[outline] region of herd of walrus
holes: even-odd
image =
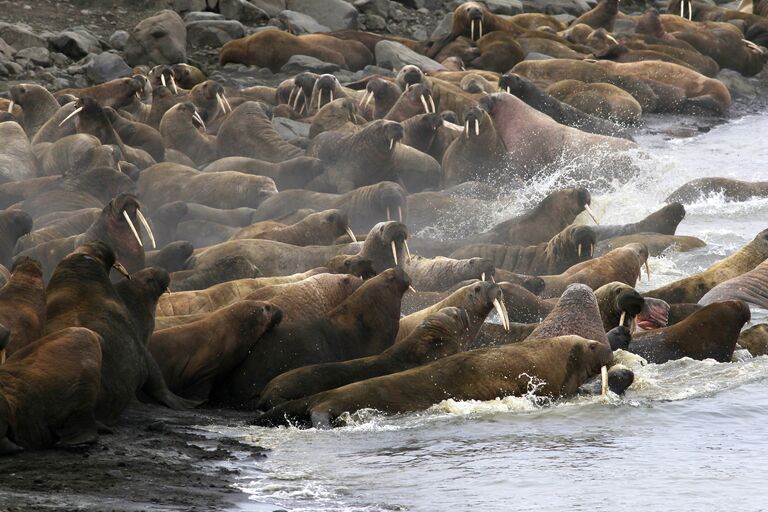
[[[35,84],[16,84],[0,103],[0,279],[0,452],[88,445],[119,423],[122,412],[136,398],[179,409],[209,404],[253,411],[257,425],[335,426],[343,414],[370,407],[387,414],[422,410],[448,398],[482,400],[531,394],[550,400],[585,393],[623,393],[633,382],[633,371],[617,363],[613,352],[621,348],[655,364],[685,357],[729,362],[737,345],[761,355],[768,349],[768,325],[741,330],[751,317],[747,303],[768,308],[768,231],[705,271],[641,294],[635,288],[650,255],[703,247],[701,239],[674,235],[685,214],[684,204],[715,190],[736,201],[768,193],[768,184],[710,178],[688,182],[647,218],[623,225],[599,225],[589,205],[600,179],[627,179],[640,152],[627,130],[647,112],[722,115],[732,102],[727,88],[714,77],[724,67],[750,76],[760,72],[766,59],[768,2],[754,3],[749,14],[698,2],[672,0],[666,14],[623,15],[614,0],[603,0],[569,26],[546,14],[494,15],[478,3],[464,3],[454,11],[451,35],[437,41],[419,41],[355,31],[300,36],[267,29],[223,45],[219,60],[279,69],[292,54],[305,54],[355,71],[373,62],[373,47],[382,40],[394,40],[447,68],[426,71],[409,64],[395,73],[341,85],[335,76],[303,72],[275,87],[225,88],[189,64],[136,68],[134,76],[83,89],[49,91]],[[573,161],[580,186],[552,191],[531,209],[481,232],[447,240],[428,237],[428,228],[450,213],[489,210],[495,183],[523,183]],[[309,136],[287,141],[274,127],[277,117],[309,125]],[[631,35],[613,35],[616,24],[635,27]],[[573,224],[583,211],[595,222]],[[524,60],[531,53],[549,54],[550,59]]]

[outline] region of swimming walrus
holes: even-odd
[[[382,375],[388,375],[420,366],[441,358],[464,350],[469,324],[467,313],[462,308],[448,307],[431,314],[418,325],[406,338],[377,355],[344,361],[318,364],[298,368],[284,373],[274,378],[266,385],[259,401],[255,407],[258,410],[267,410],[286,401],[313,395],[320,392]]]
[[[53,332],[16,352],[6,363],[0,366],[0,455],[7,455],[23,450],[33,450],[54,447],[75,447],[95,443],[98,437],[94,411],[100,389],[102,362],[102,338],[95,332],[82,327],[70,327]]]
[[[103,242],[95,241],[79,247],[59,263],[46,290],[46,318],[45,333],[49,334],[68,327],[81,326],[90,328],[103,338],[102,348],[101,387],[95,411],[97,419],[106,423],[114,423],[140,390],[168,407],[187,408],[192,405],[169,392],[159,369],[146,348],[146,341],[153,328],[155,304],[167,287],[169,280],[167,273],[162,272],[158,279],[151,272],[143,276],[134,276],[124,298],[110,282],[108,274],[112,267],[118,265],[122,272],[127,273],[117,261],[113,250]]]
[[[443,400],[489,400],[509,396],[522,396],[531,394],[531,382],[541,383],[534,390],[534,395],[552,399],[575,394],[580,386],[613,360],[613,354],[607,344],[574,336],[564,336],[556,338],[526,341],[521,343],[462,352],[410,370],[354,383],[305,398],[284,403],[256,418],[255,423],[266,426],[283,424],[289,421],[294,425],[328,427],[333,425],[342,413],[368,408],[391,414],[423,410]]]
[[[2,352],[10,355],[38,339],[43,335],[45,320],[46,300],[40,264],[35,260],[25,257],[19,257],[15,261],[11,271],[10,279],[0,290],[0,324],[10,331],[10,338]]]
[[[641,243],[647,247],[650,256],[659,256],[667,251],[686,252],[706,246],[705,241],[693,236],[660,234],[658,233],[639,232],[634,234],[622,235],[603,240],[596,244],[595,249],[595,255],[600,256],[618,247],[633,243]]]
[[[710,178],[700,178],[689,181],[672,192],[666,199],[667,203],[673,201],[689,204],[704,198],[709,195],[716,194],[722,195],[726,200],[735,201],[745,201],[755,197],[764,197],[768,196],[768,182],[750,182],[727,178],[712,177]]]
[[[282,319],[282,312],[278,307],[266,302],[244,300],[207,314],[200,320],[153,333],[148,342],[147,348],[157,363],[170,390],[180,396],[195,400],[207,400],[213,381],[224,377],[240,363],[264,333],[280,323]]]
[[[592,228],[597,236],[597,240],[599,241],[614,237],[640,233],[656,233],[668,235],[674,235],[679,224],[685,217],[685,209],[683,205],[675,202],[667,205],[656,211],[650,214],[640,221],[633,223],[622,225],[599,225]]]
[[[213,393],[216,401],[223,401],[241,407],[253,407],[264,387],[271,379],[287,371],[306,365],[352,359],[380,353],[394,343],[400,314],[401,297],[411,283],[408,277],[400,268],[387,270],[368,280],[342,303],[321,319],[282,324],[268,333],[253,348],[240,366],[233,370],[228,377],[217,385]]]
[[[646,330],[667,327],[669,319],[669,305],[657,299],[647,298],[642,297],[634,288],[624,283],[612,282],[595,289],[595,294],[599,307],[604,329],[607,333],[618,326],[633,326],[640,330]]]
[[[634,334],[627,350],[639,355],[651,363],[661,364],[670,360],[688,357],[701,360],[711,358],[719,362],[730,362],[743,325],[751,319],[749,307],[744,302],[737,300],[713,303],[697,311],[684,320],[669,327]]]

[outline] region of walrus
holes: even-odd
[[[289,226],[277,227],[265,231],[261,229],[252,229],[253,225],[242,229],[235,234],[231,239],[262,239],[273,240],[298,246],[317,245],[331,245],[340,236],[348,234],[353,242],[357,240],[349,225],[348,215],[339,210],[332,209],[311,214],[300,221]]]
[[[146,124],[127,119],[121,115],[111,107],[105,107],[104,111],[114,129],[125,144],[144,150],[157,162],[165,160],[165,148],[162,136],[158,130]]]
[[[567,287],[573,283],[581,283],[596,289],[603,285],[614,281],[618,281],[631,286],[635,285],[640,276],[641,267],[647,265],[648,253],[647,248],[641,244],[631,244],[615,249],[603,256],[588,260],[573,266],[561,274],[554,276],[539,276],[545,281],[545,287],[540,296],[544,298],[551,298],[560,296]]]
[[[198,127],[204,127],[204,122],[200,117],[194,105],[190,102],[182,102],[167,110],[160,121],[159,130],[166,148],[178,150],[188,156],[198,166],[204,166],[217,159],[217,137],[199,132]]]
[[[522,396],[531,394],[531,382],[538,383],[533,392],[537,396],[553,399],[574,394],[580,386],[613,360],[613,354],[607,344],[574,336],[565,336],[551,339],[526,341],[518,344],[462,352],[410,370],[354,383],[302,399],[286,402],[257,417],[254,423],[265,426],[283,424],[288,421],[295,425],[332,426],[343,412],[352,413],[363,408],[371,408],[389,414],[411,412],[425,409],[443,400],[491,400],[507,396]]]
[[[503,292],[503,301],[508,312],[508,316],[511,323],[536,323],[540,322],[551,312],[555,305],[552,301],[543,299],[520,285],[508,282],[498,282]]]
[[[179,270],[171,273],[171,283],[168,289],[172,292],[183,291],[202,290],[227,281],[260,277],[261,273],[259,269],[251,264],[246,258],[236,256],[224,258],[218,261],[211,267],[192,270]]]
[[[326,131],[353,131],[358,121],[365,121],[357,116],[357,105],[351,98],[339,98],[324,105],[312,118],[309,134],[309,138],[311,139]]]
[[[512,245],[490,244],[469,244],[451,254],[450,258],[457,258],[480,257],[489,259],[495,266],[512,272],[529,275],[547,275],[560,274],[571,267],[592,257],[595,243],[595,235],[592,228],[588,226],[578,226],[570,225],[545,244],[525,247]]]
[[[754,269],[768,257],[768,229],[760,232],[753,240],[731,255],[715,263],[704,271],[668,284],[645,293],[644,296],[661,299],[671,304],[676,303],[696,303],[708,292],[720,283],[739,276]]]
[[[246,157],[225,157],[217,160],[203,168],[202,172],[236,171],[244,173],[269,177],[273,180],[279,190],[302,188],[310,181],[323,172],[324,168],[322,161],[318,159],[309,157],[297,157],[277,163],[268,162]]]
[[[178,86],[183,89],[191,89],[196,85],[205,81],[207,78],[204,72],[197,67],[186,63],[178,63],[171,66],[170,70]]]
[[[193,254],[194,248],[192,244],[186,241],[182,240],[168,244],[160,250],[145,251],[145,266],[162,268],[170,273],[182,270],[185,266],[187,260]]]
[[[143,170],[136,186],[143,203],[153,209],[177,200],[219,208],[257,207],[269,197],[277,193],[274,181],[269,178],[231,171],[211,173],[203,173],[191,168],[179,164],[164,162]]]
[[[600,0],[596,6],[571,22],[572,25],[581,24],[585,24],[595,29],[604,28],[609,32],[613,32],[616,18],[619,11],[618,6],[619,0]]]
[[[227,378],[217,384],[212,396],[217,401],[224,401],[240,407],[252,407],[267,383],[281,373],[306,365],[352,359],[378,354],[393,344],[398,327],[401,298],[411,282],[402,269],[396,268],[387,270],[368,280],[342,303],[321,319],[283,324],[267,333],[253,348],[240,366],[233,370]]]
[[[465,2],[454,9],[452,19],[451,34],[455,37],[462,36],[467,37],[474,41],[483,37],[483,35],[494,31],[519,32],[524,29],[536,27],[547,26],[557,31],[565,30],[565,26],[553,17],[530,13],[512,17],[500,16],[492,13],[479,3],[471,2]]]
[[[380,272],[405,261],[408,232],[404,224],[394,221],[378,223],[371,229],[364,242],[327,246],[314,246],[300,247],[270,240],[242,239],[229,241],[204,249],[190,261],[192,267],[206,266],[226,255],[241,255],[247,258],[266,275],[288,275],[321,266],[324,262],[340,254],[357,254],[362,258],[372,260],[374,272]]]
[[[114,265],[127,275],[127,271],[117,262],[113,249],[97,240],[81,246],[59,263],[46,290],[46,318],[45,333],[50,334],[67,327],[82,326],[90,328],[103,338],[102,348],[101,385],[95,410],[96,418],[108,424],[115,422],[140,389],[164,405],[174,408],[187,408],[192,405],[168,391],[159,368],[145,347],[146,341],[154,325],[154,304],[167,287],[169,280],[167,273],[162,272],[158,278],[144,270],[144,276],[134,275],[130,283],[136,290],[123,298],[109,280],[108,272]],[[72,308],[73,300],[77,307]]]
[[[100,388],[102,361],[102,338],[95,332],[83,327],[69,327],[54,332],[25,347],[0,366],[0,455],[6,455],[25,450],[34,450],[53,447],[76,447],[95,443],[98,437],[94,411]]]
[[[768,355],[768,324],[762,323],[753,326],[741,332],[738,339],[738,345],[748,350],[752,356],[756,357],[762,355]]]
[[[636,329],[631,329],[630,334],[636,330],[648,330],[666,327],[669,321],[669,305],[660,300],[642,297],[634,288],[624,283],[616,282],[611,282],[596,289],[594,293],[597,300],[604,329],[607,333],[618,326],[625,327],[636,326]]]
[[[662,254],[667,250],[681,252],[686,252],[706,246],[705,242],[697,237],[680,235],[667,235],[656,233],[641,233],[622,235],[604,240],[598,243],[595,248],[595,254],[598,256],[605,254],[611,250],[632,243],[643,243],[648,249],[650,256],[658,256]]]
[[[402,122],[416,115],[423,114],[436,113],[436,108],[434,99],[430,90],[424,83],[418,83],[413,85],[403,92],[395,103],[387,113],[383,119],[398,122]]]
[[[180,396],[199,401],[207,400],[213,382],[225,376],[240,363],[264,333],[278,325],[282,319],[282,310],[268,303],[244,300],[206,315],[203,319],[180,326],[155,332],[150,338],[147,347],[161,370],[169,389]]]
[[[133,76],[129,77],[117,78],[104,83],[97,84],[93,86],[77,89],[62,89],[56,92],[53,96],[71,95],[79,99],[90,98],[94,101],[105,107],[112,107],[118,109],[129,104],[136,94],[142,92],[145,86],[144,78],[139,76]]]
[[[45,321],[46,299],[41,270],[39,262],[27,257],[21,257],[16,259],[12,268],[9,281],[0,289],[0,324],[9,331],[9,340],[0,352],[10,355],[32,343],[43,335]]]
[[[430,315],[417,326],[408,337],[379,354],[362,358],[344,361],[312,365],[294,369],[277,376],[266,385],[259,401],[254,408],[258,410],[267,410],[286,401],[310,396],[323,391],[340,387],[350,383],[399,372],[423,365],[446,356],[462,351],[470,320],[462,308],[448,307]]]
[[[750,311],[746,303],[738,300],[729,300],[722,302],[712,303],[697,311],[684,320],[669,327],[633,334],[628,350],[639,355],[651,363],[662,364],[668,361],[685,357],[701,360],[710,358],[720,362],[730,362],[743,325],[751,319]]]
[[[269,220],[284,216],[302,208],[309,208],[319,211],[331,209],[339,209],[347,214],[350,227],[354,230],[369,230],[376,224],[384,220],[398,220],[405,223],[408,219],[407,212],[406,191],[397,183],[384,181],[376,184],[358,188],[344,194],[334,194],[315,192],[304,190],[287,190],[281,191],[263,202],[247,223]]]
[[[604,225],[594,226],[593,229],[599,241],[618,236],[648,232],[669,235],[674,235],[679,224],[685,217],[685,209],[683,205],[679,203],[671,203],[652,213],[640,221],[633,223],[622,225]]]
[[[347,274],[356,276],[363,279],[367,279],[376,275],[372,261],[368,259],[356,256],[338,255],[323,263],[323,267],[327,268],[329,272],[339,274]]]
[[[30,214],[20,209],[8,209],[0,211],[0,264],[6,266],[10,266],[14,252],[14,248],[18,240],[29,233],[33,226],[33,220]]]
[[[633,139],[626,129],[609,120],[592,115],[568,104],[543,91],[526,78],[514,73],[506,73],[498,80],[498,88],[517,97],[533,108],[549,116],[558,123],[594,134]]]
[[[559,163],[585,159],[585,147],[590,147],[590,162],[580,165],[577,178],[595,180],[601,178],[628,179],[633,173],[634,166],[626,152],[637,149],[638,145],[624,139],[587,133],[555,122],[548,116],[534,109],[513,95],[504,92],[483,96],[479,102],[480,108],[488,112],[507,149],[512,166],[508,175],[524,179],[536,175]],[[611,172],[606,174],[606,168],[610,168]]]
[[[408,119],[401,123],[404,130],[404,135],[401,143],[423,152],[431,155],[441,162],[442,158],[438,159],[431,150],[436,142],[440,129],[445,126],[444,120],[440,114],[433,113],[431,114],[421,114]]]
[[[347,64],[345,57],[337,51],[328,48],[313,41],[304,40],[287,32],[276,30],[266,30],[238,39],[227,42],[221,49],[219,53],[219,65],[223,66],[228,63],[237,63],[268,68],[274,73],[278,72],[291,56],[297,54],[310,56],[325,62],[330,62],[346,68]]]
[[[6,121],[0,118],[0,137],[5,142],[0,149],[0,182],[9,182],[30,179],[37,177],[37,163],[32,147],[24,130],[18,123],[12,120]]]
[[[753,304],[764,309],[768,309],[768,281],[766,273],[768,270],[768,261],[764,261],[750,271],[722,282],[717,285],[706,293],[698,302],[697,304],[706,305],[727,300],[741,300],[749,304]]]
[[[445,186],[456,185],[470,180],[489,181],[494,178],[498,177],[499,172],[503,172],[507,164],[507,149],[492,120],[488,113],[474,106],[464,114],[464,132],[452,142],[444,154],[442,162]]]
[[[60,107],[54,96],[43,87],[36,84],[20,84],[10,87],[10,96],[12,101],[22,107],[23,113],[20,124],[22,125],[30,140],[32,140],[37,133],[47,121],[59,111]]]
[[[469,258],[461,259],[441,257],[429,258],[418,256],[406,257],[403,267],[411,279],[412,287],[422,291],[443,291],[461,282],[473,279],[491,279],[496,271],[492,262],[483,258]]]
[[[404,91],[395,83],[389,80],[373,77],[366,85],[366,91],[363,100],[360,105],[363,112],[369,111],[371,119],[383,119],[396,103]],[[370,110],[366,110],[370,106]]]
[[[688,204],[692,203],[709,195],[716,194],[722,195],[726,200],[735,201],[745,201],[755,197],[764,197],[768,196],[768,182],[751,182],[727,178],[713,177],[709,178],[701,178],[692,180],[679,187],[664,200],[669,203],[673,201]]]

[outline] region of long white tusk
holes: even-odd
[[[12,100],[11,100],[8,106],[7,112],[11,113],[13,109],[14,105],[14,101]]]
[[[494,276],[490,276],[490,283],[491,281],[494,285],[496,282]]]
[[[411,285],[409,285],[409,290],[414,293],[418,293],[416,289]]]
[[[367,91],[364,95],[362,105],[362,109],[365,109],[373,96],[373,95],[372,91]]]
[[[303,93],[303,89],[297,86],[298,90],[295,97],[294,97],[293,101],[290,106],[295,110],[298,106],[299,98],[302,93]]]
[[[594,250],[594,244],[590,244],[590,252],[589,250],[590,258],[594,257],[593,256]]]
[[[61,126],[71,118],[76,115],[82,111],[84,107],[81,106],[75,110],[62,121],[58,125]]]
[[[222,99],[219,93],[217,93],[216,96],[217,102],[219,106],[222,111],[222,113],[226,114],[227,112],[226,108]]]
[[[647,260],[646,259],[645,266],[648,280],[650,283],[651,277],[649,265]]]
[[[602,396],[606,396],[608,391],[608,374],[607,367],[602,365],[601,370],[601,394]]]
[[[582,244],[578,244],[578,247],[577,254],[579,258],[581,257],[582,249]]]
[[[619,326],[624,326],[625,319],[626,313],[625,311],[622,311],[620,318]]]
[[[291,107],[293,104],[294,95],[297,94],[297,90],[298,86],[294,85],[290,92],[289,97],[287,102]],[[217,96],[218,98],[218,94],[217,92]]]
[[[599,225],[599,223],[596,217],[596,216],[592,210],[589,205],[585,204],[585,209],[588,213],[595,223],[597,225]]]
[[[391,216],[390,209],[391,208],[387,207],[387,221],[391,221]]]
[[[223,100],[229,111],[230,113],[233,110],[230,103],[224,94],[225,93],[221,93],[221,96]]]
[[[329,103],[334,101],[334,99],[333,90],[329,90]]]
[[[133,223],[128,214],[124,209],[123,211],[123,215],[130,228],[138,243],[140,247],[143,247],[143,245],[140,238],[138,233]]]
[[[475,39],[475,21],[473,18],[471,21],[471,40],[474,41]]]
[[[403,221],[402,209],[401,206],[398,206],[398,221],[401,222]]]
[[[480,19],[478,20],[479,24],[479,38],[477,39],[481,39],[483,36],[483,28],[482,19]]]
[[[164,87],[168,87],[167,86],[166,80],[164,74],[161,73],[161,82]]]
[[[466,138],[469,138],[469,120],[465,121],[464,132]]]
[[[496,311],[500,318],[505,331],[510,331],[510,325],[507,312],[505,306],[500,302],[498,298],[493,300],[493,305]]]
[[[481,281],[485,281],[486,277],[486,275],[484,271],[481,275]]]
[[[420,99],[425,111],[425,113],[430,113],[430,110],[424,94],[423,93],[420,97]]]
[[[346,232],[347,234],[351,239],[353,243],[357,243],[357,239],[354,233],[350,227],[348,225],[346,228]]]
[[[392,242],[391,240],[391,248],[395,264],[396,267],[398,265],[398,261],[396,247],[394,239]]]
[[[692,21],[692,4],[691,0],[688,0],[688,20],[691,21]]]
[[[192,117],[201,124],[202,127],[204,131],[207,131],[206,125],[200,116],[198,112],[195,111]]]
[[[403,242],[407,257],[407,260],[405,261],[409,261],[412,258],[407,242],[408,241],[404,239]]]
[[[156,243],[154,235],[150,226],[148,222],[142,213],[138,208],[136,214],[139,220],[145,229],[150,239],[153,249],[156,249]]]
[[[393,138],[391,138],[390,141],[389,149],[392,150],[395,144],[395,139]]]
[[[170,75],[170,78],[174,94],[178,94],[178,91],[176,83],[174,78],[173,75]]]
[[[686,0],[680,0],[680,17],[684,17],[684,1]]]
[[[429,98],[430,106],[431,104],[432,113],[436,113],[436,108],[435,103],[432,96],[430,94]]]
[[[476,136],[479,136],[480,134],[479,124],[479,120],[475,119],[475,132]]]

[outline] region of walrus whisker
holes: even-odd
[[[143,245],[139,235],[131,219],[126,210],[123,210],[123,215],[130,228],[140,247],[143,247]]]
[[[357,243],[357,239],[354,233],[350,227],[348,225],[345,230],[348,236],[349,236],[353,243]]]
[[[125,277],[130,280],[131,278],[130,274],[129,273],[125,267],[118,261],[116,261],[112,266],[112,267]]]
[[[429,100],[431,107],[431,109],[432,113],[436,113],[436,106],[432,96],[430,94],[429,99]]]
[[[14,102],[15,101],[11,100],[8,106],[7,112],[11,113],[14,106]]]
[[[608,376],[607,367],[602,365],[601,370],[601,395],[605,397],[607,395],[608,387]]]
[[[398,261],[396,247],[394,239],[392,242],[391,240],[391,248],[394,260],[395,266],[399,265],[398,264]]]
[[[420,97],[420,99],[425,111],[425,113],[430,113],[430,110],[424,94],[423,93]]]
[[[61,126],[69,120],[69,119],[78,114],[85,108],[81,106],[75,110],[63,120],[60,122],[58,126]]]
[[[478,119],[475,119],[474,124],[475,128],[475,132],[476,136],[479,136],[480,134],[479,121]]]
[[[586,204],[583,206],[597,226],[598,224],[599,226],[599,222],[594,213],[588,204]]]
[[[153,249],[156,249],[156,243],[154,235],[150,226],[147,220],[139,209],[137,209],[136,212],[138,219],[141,223],[145,229],[150,239]]]

